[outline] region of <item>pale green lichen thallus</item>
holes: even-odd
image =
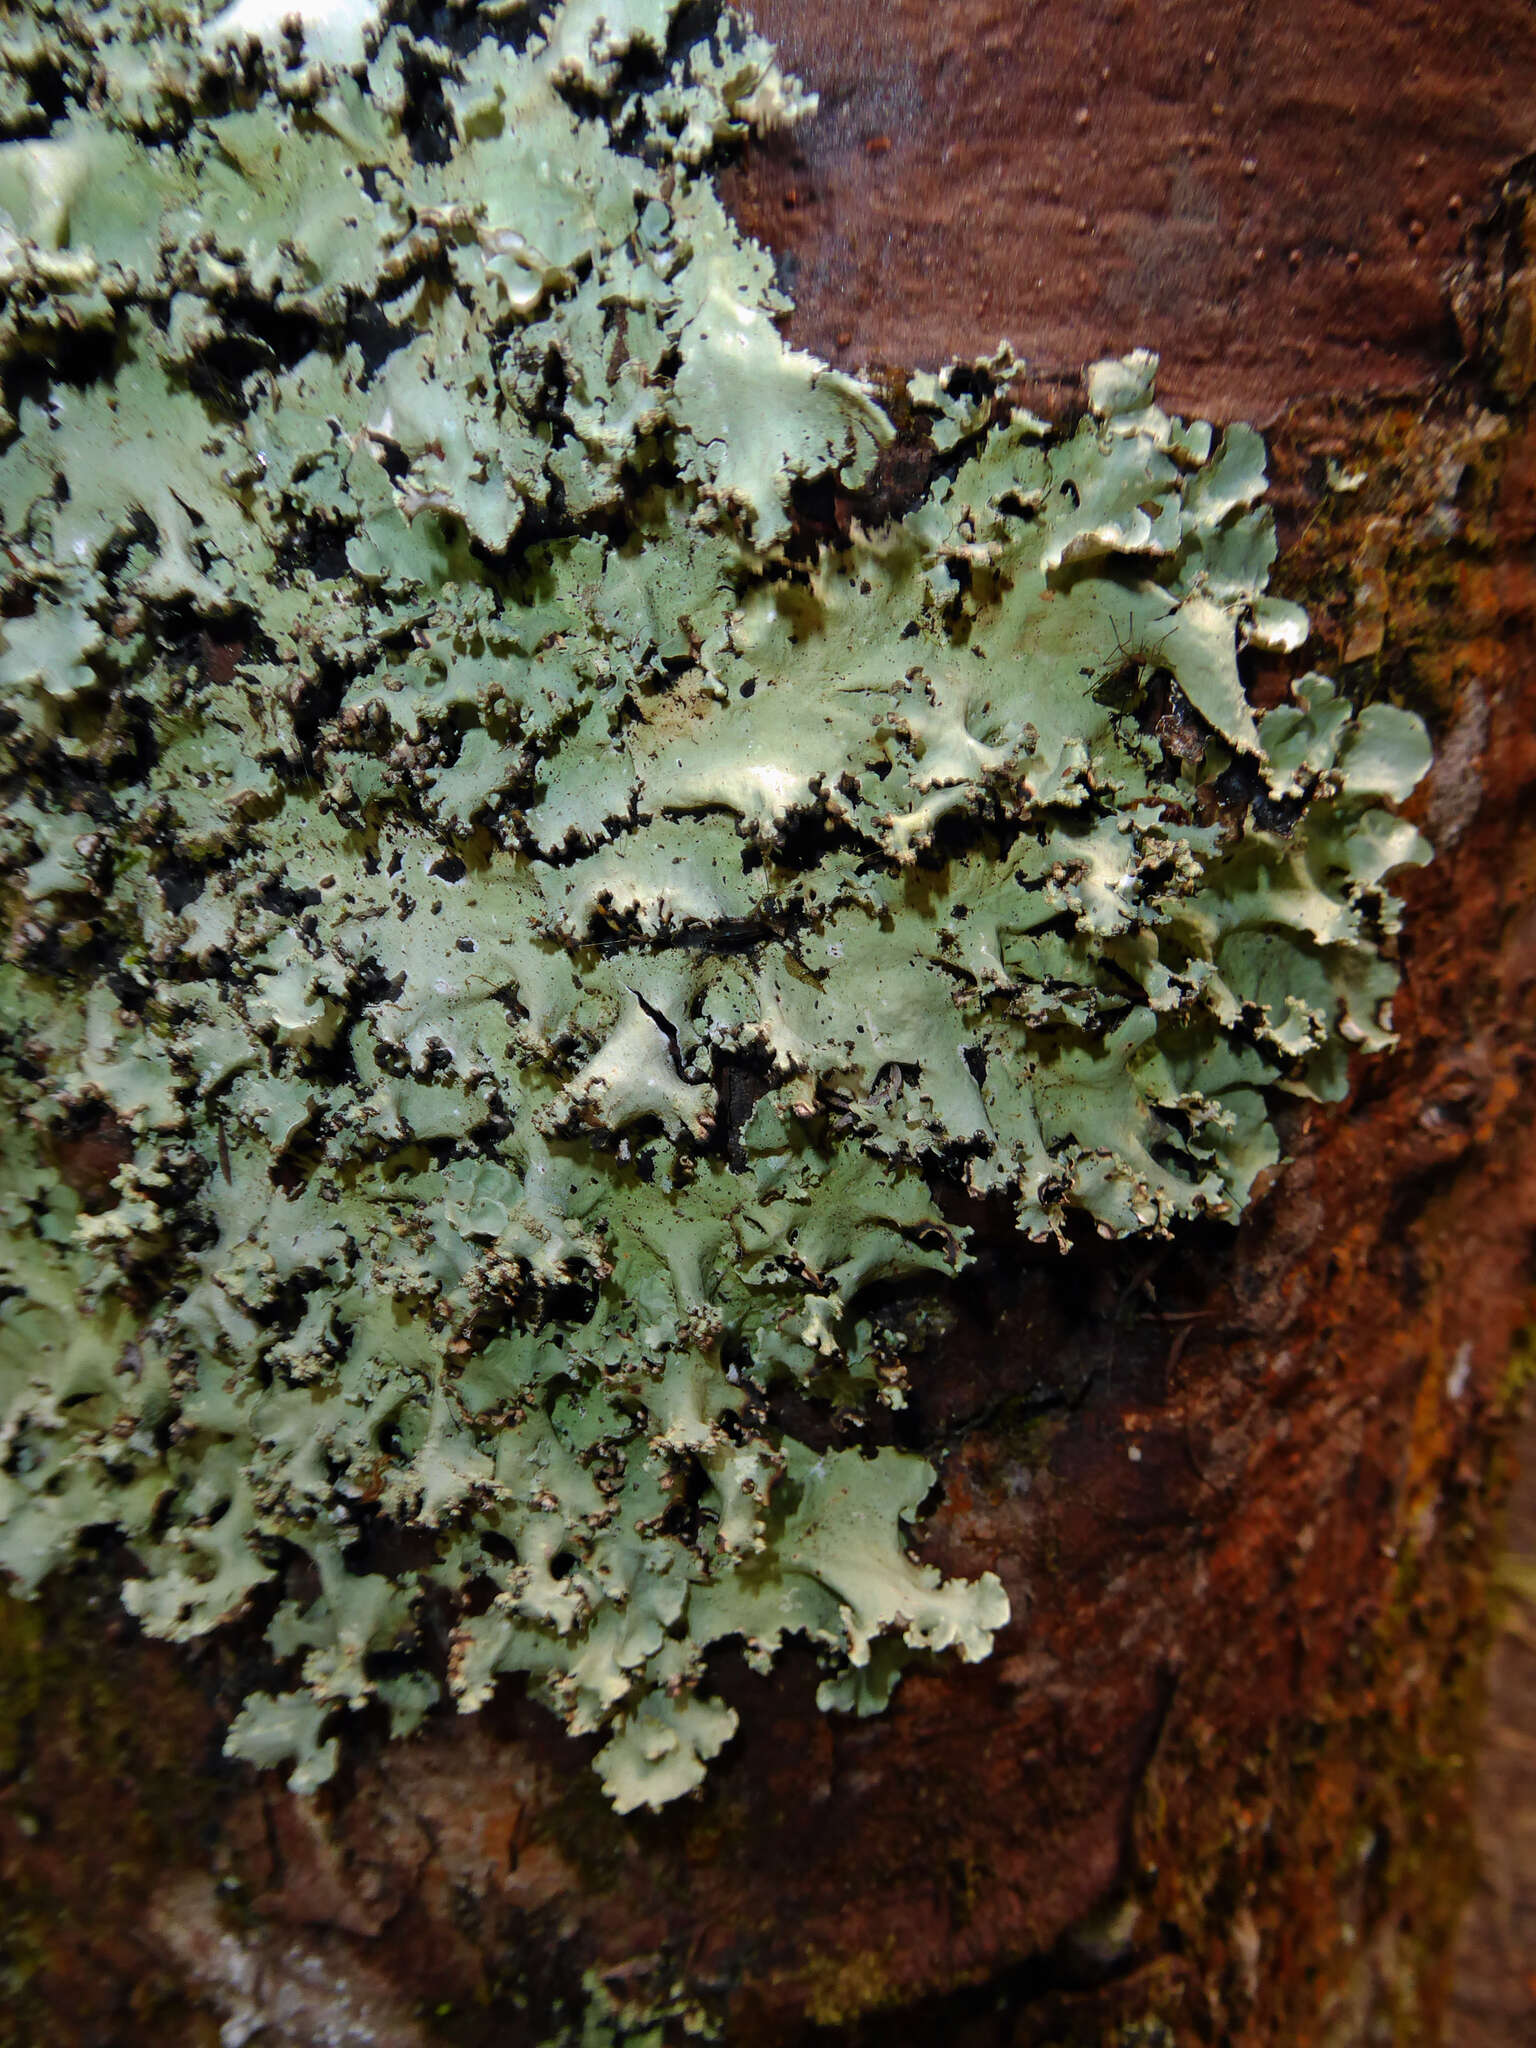
[[[909,381],[938,480],[902,518],[856,515],[892,427],[869,387],[786,345],[769,260],[726,215],[708,169],[721,145],[808,106],[731,9],[691,44],[671,0],[434,10],[343,0],[241,0],[220,14],[170,0],[43,0],[7,16],[0,83],[0,461],[4,962],[0,969],[0,1565],[31,1590],[91,1532],[118,1532],[125,1602],[150,1634],[184,1641],[258,1610],[281,1682],[245,1700],[228,1747],[314,1789],[370,1701],[408,1732],[445,1689],[468,1711],[516,1672],[576,1731],[606,1733],[596,1767],[621,1810],[689,1791],[735,1726],[702,1675],[714,1644],[765,1668],[791,1634],[816,1646],[828,1709],[879,1709],[908,1651],[985,1657],[1009,1606],[996,1576],[946,1580],[907,1549],[936,1473],[915,1454],[807,1449],[774,1420],[784,1386],[846,1410],[903,1399],[903,1350],[875,1283],[949,1284],[968,1256],[935,1197],[938,1175],[1013,1207],[1021,1233],[1064,1236],[1075,1214],[1114,1235],[1239,1214],[1276,1147],[1276,1091],[1337,1099],[1350,1050],[1390,1043],[1392,870],[1428,849],[1393,811],[1428,763],[1418,721],[1309,676],[1260,717],[1245,696],[1240,651],[1300,647],[1305,617],[1264,592],[1274,550],[1259,436],[1170,420],[1143,355],[1095,367],[1083,422],[1064,434],[1004,403],[1008,360]],[[822,478],[855,507],[847,545],[814,545],[792,519],[796,483]]]

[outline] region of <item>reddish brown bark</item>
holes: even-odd
[[[1286,587],[1314,607],[1313,662],[1421,710],[1436,733],[1437,767],[1414,807],[1440,853],[1409,881],[1399,1053],[1361,1066],[1349,1104],[1291,1113],[1287,1164],[1242,1227],[1056,1254],[1021,1250],[1004,1218],[973,1214],[982,1257],[951,1334],[914,1375],[913,1439],[949,1457],[928,1553],[951,1570],[998,1569],[1017,1617],[989,1664],[914,1672],[886,1715],[864,1723],[818,1713],[808,1658],[765,1681],[721,1668],[743,1726],[700,1800],[660,1816],[616,1820],[558,1726],[517,1699],[363,1756],[310,1804],[216,1760],[240,1648],[185,1659],[139,1643],[93,1591],[6,1616],[0,1695],[0,1914],[16,2043],[208,2043],[217,2019],[262,2019],[274,2042],[534,2043],[593,1968],[617,1996],[696,2002],[738,2043],[1333,2042],[1432,2039],[1466,1852],[1466,1748],[1475,1710],[1492,1508],[1516,1331],[1529,1309],[1536,1231],[1532,1026],[1536,1005],[1536,430],[1488,359],[1457,372],[1447,273],[1462,228],[1536,133],[1536,25],[1512,0],[1447,9],[1147,1],[1135,6],[763,0],[760,18],[826,98],[820,124],[745,165],[734,187],[745,214],[796,262],[794,337],[852,360],[932,362],[1010,336],[1048,374],[1141,341],[1163,349],[1171,398],[1272,420]],[[1469,335],[1495,351],[1523,246],[1517,230],[1486,242]],[[1325,490],[1327,459],[1369,472],[1356,495]]]
[[[1247,0],[1240,6],[1205,0],[758,0],[756,19],[822,99],[820,118],[780,145],[754,151],[732,191],[741,218],[787,261],[797,341],[838,361],[924,365],[989,351],[1005,336],[1045,375],[1075,379],[1084,362],[1135,343],[1163,352],[1163,396],[1184,408],[1268,422],[1295,399],[1415,390],[1443,373],[1450,347],[1443,279],[1467,223],[1511,162],[1536,145],[1536,16],[1523,0],[1409,0],[1389,8],[1364,0]]]

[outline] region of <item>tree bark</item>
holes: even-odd
[[[946,1331],[914,1370],[909,1440],[944,1462],[927,1554],[948,1572],[998,1571],[1015,1613],[990,1662],[914,1670],[886,1714],[862,1723],[817,1711],[812,1659],[786,1656],[771,1680],[719,1673],[743,1726],[697,1801],[619,1820],[555,1721],[517,1699],[350,1760],[338,1782],[307,1801],[220,1759],[242,1644],[173,1653],[137,1638],[108,1582],[83,1569],[41,1604],[0,1608],[0,2041],[36,2045],[238,2042],[531,2045],[580,2015],[594,1978],[631,2017],[612,2038],[777,2043],[1429,2043],[1438,2037],[1456,1916],[1469,1879],[1468,1773],[1487,1637],[1486,1596],[1536,1250],[1532,1026],[1536,1003],[1536,187],[1513,164],[1536,140],[1536,16],[1519,0],[1384,9],[1314,0],[1082,0],[1049,8],[999,0],[759,0],[757,20],[823,100],[815,121],[731,174],[731,201],[778,255],[797,304],[791,338],[848,365],[930,365],[1010,339],[1032,364],[1037,404],[1069,412],[1085,359],[1143,344],[1162,351],[1165,402],[1267,427],[1282,540],[1277,587],[1312,609],[1307,663],[1420,712],[1435,734],[1436,766],[1410,807],[1437,859],[1399,883],[1407,904],[1397,1053],[1360,1064],[1348,1103],[1290,1112],[1284,1164],[1238,1229],[1180,1229],[1170,1241],[1022,1247],[1006,1217],[968,1212],[980,1255]]]

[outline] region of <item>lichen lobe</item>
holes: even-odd
[[[335,1769],[344,1714],[380,1702],[402,1735],[447,1691],[468,1711],[519,1672],[577,1733],[607,1732],[597,1769],[620,1811],[689,1792],[735,1727],[702,1681],[712,1645],[735,1642],[760,1667],[798,1633],[826,1659],[825,1707],[876,1711],[911,1653],[986,1654],[1009,1609],[998,1579],[944,1580],[907,1548],[936,1474],[910,1453],[808,1450],[775,1423],[776,1392],[793,1383],[845,1414],[903,1399],[902,1335],[876,1305],[892,1283],[945,1285],[968,1256],[935,1193],[942,1180],[1013,1204],[1022,1232],[1064,1239],[1075,1214],[1113,1235],[1238,1214],[1277,1153],[1275,1092],[1339,1098],[1349,1049],[1389,1045],[1396,906],[1384,878],[1428,849],[1395,813],[1429,758],[1418,720],[1308,676],[1260,715],[1244,691],[1242,649],[1303,645],[1305,617],[1265,592],[1274,549],[1259,436],[1169,419],[1144,355],[1092,369],[1089,414],[1064,434],[1008,404],[1006,359],[909,384],[944,466],[913,511],[813,550],[793,532],[795,481],[832,476],[856,500],[892,430],[874,392],[783,343],[770,265],[725,216],[706,169],[722,142],[807,105],[733,13],[690,46],[668,0],[554,6],[526,36],[503,7],[449,50],[369,3],[278,10],[243,0],[224,12],[42,6],[0,62],[0,340],[5,600],[0,630],[0,850],[10,943],[0,974],[0,1086],[14,1138],[0,1173],[0,1565],[32,1589],[94,1528],[120,1530],[137,1564],[123,1597],[150,1633],[189,1640],[233,1620],[275,1581],[267,1639],[290,1684],[244,1702],[229,1747],[311,1791]],[[118,1170],[90,1199],[59,1166],[84,1133]],[[451,1613],[452,1655],[433,1668],[426,1604]],[[46,63],[62,110],[40,123],[27,79]],[[441,92],[440,130],[413,119],[425,78]]]

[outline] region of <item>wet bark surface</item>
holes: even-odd
[[[1257,6],[764,3],[759,17],[826,97],[819,123],[743,164],[735,198],[791,263],[797,340],[852,361],[933,362],[1010,336],[1067,408],[1066,370],[1105,348],[1162,347],[1171,399],[1270,421],[1285,589],[1314,611],[1305,662],[1420,711],[1435,733],[1436,768],[1410,808],[1439,848],[1433,867],[1407,876],[1399,1051],[1360,1065],[1348,1103],[1286,1111],[1287,1160],[1239,1229],[1184,1229],[1165,1242],[1026,1247],[1001,1213],[967,1210],[980,1261],[947,1300],[901,1426],[945,1474],[923,1551],[948,1571],[999,1571],[1016,1617],[988,1663],[917,1668],[874,1720],[820,1714],[808,1654],[762,1680],[722,1659],[717,1681],[743,1722],[700,1798],[658,1816],[614,1817],[575,1742],[510,1687],[477,1718],[436,1718],[410,1743],[356,1747],[339,1782],[307,1802],[219,1757],[245,1654],[239,1639],[180,1654],[141,1642],[117,1610],[109,1560],[33,1606],[0,1609],[0,2042],[46,2044],[377,2043],[536,2044],[583,2009],[588,1974],[672,2044],[701,2024],[731,2044],[1354,2043],[1434,2040],[1471,1852],[1469,1773],[1517,1337],[1536,1276],[1536,440],[1519,367],[1526,217],[1518,183],[1450,306],[1451,257],[1536,129],[1536,26],[1527,8],[1478,0],[1459,10]]]
[[[1251,0],[1224,6],[1205,0],[759,0],[755,17],[823,102],[816,122],[749,156],[730,193],[741,219],[778,253],[797,304],[791,334],[844,366],[876,361],[932,368],[953,356],[989,353],[1004,336],[1047,377],[1074,380],[1084,362],[1135,343],[1162,351],[1165,403],[1267,423],[1298,398],[1412,391],[1441,374],[1457,343],[1446,313],[1444,276],[1469,220],[1512,162],[1536,146],[1536,14],[1520,0],[1409,1],[1386,10],[1366,0]]]

